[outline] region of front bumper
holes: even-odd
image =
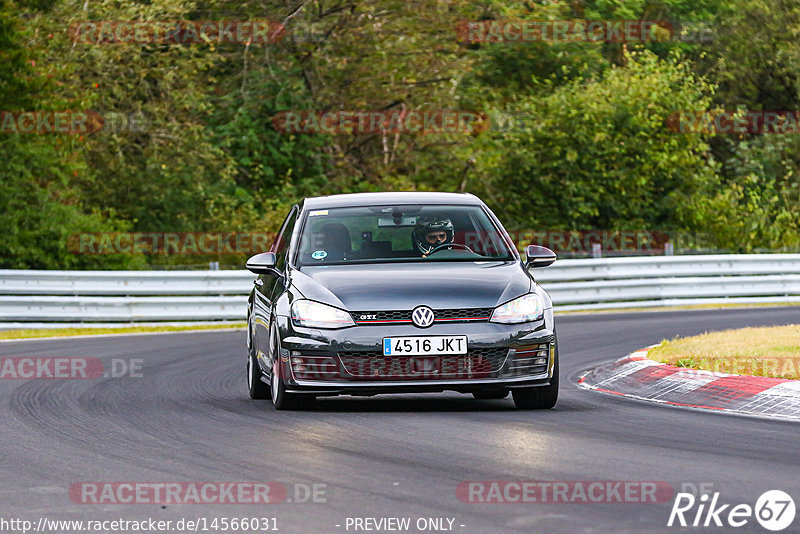
[[[507,325],[487,322],[438,324],[422,329],[409,325],[356,326],[339,330],[322,330],[294,327],[288,317],[279,317],[278,323],[281,340],[281,366],[287,392],[320,395],[371,395],[385,393],[441,392],[447,390],[468,393],[478,391],[544,386],[549,385],[557,352],[551,308],[547,309],[543,320],[517,325]],[[468,353],[465,357],[441,357],[438,370],[418,373],[405,372],[413,362],[400,362],[398,357],[382,356],[383,338],[403,336],[436,336],[441,335],[467,335]],[[325,362],[325,373],[309,372],[308,362]]]

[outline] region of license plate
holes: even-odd
[[[467,336],[428,336],[424,337],[396,337],[383,339],[383,352],[384,356],[397,356],[440,355],[463,354],[467,354]]]

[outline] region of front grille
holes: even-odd
[[[464,320],[484,320],[488,321],[492,314],[493,310],[492,308],[474,308],[472,309],[454,309],[434,310],[435,319],[436,321],[445,320],[453,321]]]
[[[337,353],[342,365],[343,377],[375,380],[377,379],[412,380],[458,379],[470,379],[487,378],[495,376],[503,366],[508,352],[507,348],[488,348],[486,349],[472,349],[465,355],[423,356],[385,356],[379,352],[363,352],[351,351]]]
[[[516,349],[513,357],[509,359],[509,364],[503,376],[518,376],[540,374],[547,372],[549,360],[549,343],[542,343],[540,344]]]
[[[448,322],[485,322],[489,320],[493,312],[493,308],[469,308],[465,309],[447,309],[433,310],[435,319],[433,324]],[[353,319],[357,325],[409,324],[412,324],[411,316],[413,311],[410,310],[406,311],[400,311],[352,312],[351,314]]]

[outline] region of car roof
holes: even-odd
[[[345,194],[306,198],[303,203],[303,210],[360,206],[410,204],[438,204],[461,205],[482,205],[482,201],[474,195],[467,193],[421,192],[376,192],[372,193],[365,193]]]

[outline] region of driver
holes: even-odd
[[[424,257],[428,255],[437,247],[443,245],[452,243],[454,238],[454,228],[450,219],[445,217],[433,216],[422,216],[418,218],[412,234],[412,240],[416,250]]]

